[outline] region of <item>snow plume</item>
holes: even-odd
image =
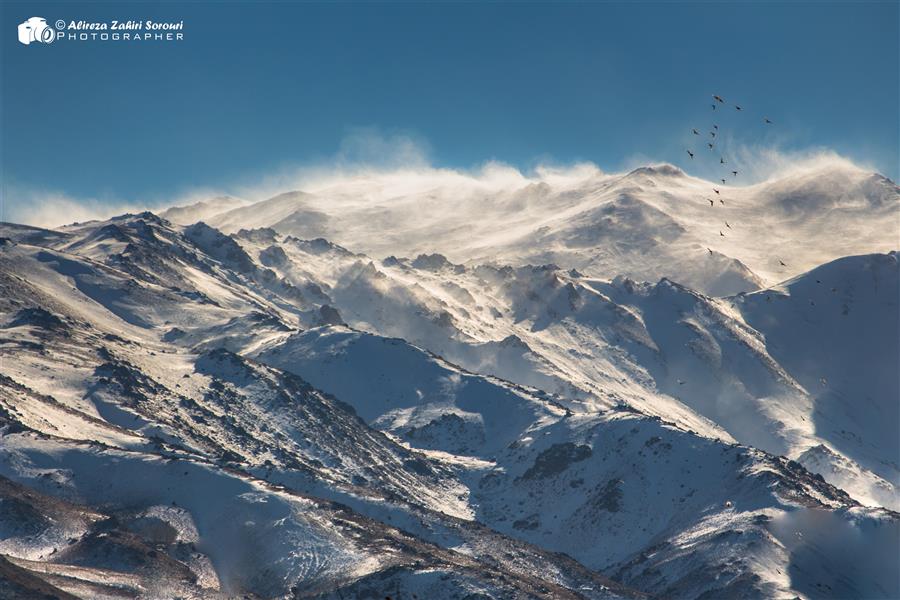
[[[584,162],[570,165],[542,164],[527,172],[498,160],[488,160],[470,169],[438,167],[432,161],[430,144],[421,137],[407,132],[385,133],[373,128],[358,128],[350,131],[343,139],[337,152],[332,156],[314,163],[283,168],[253,180],[247,180],[235,190],[235,195],[260,201],[282,193],[299,190],[315,194],[331,191],[338,187],[348,189],[366,188],[364,196],[372,201],[382,201],[397,196],[424,193],[433,188],[452,189],[458,192],[472,192],[489,193],[518,188],[533,183],[545,182],[554,186],[574,185],[601,172],[595,164]]]
[[[352,130],[343,140],[336,154],[317,163],[285,168],[245,183],[233,191],[234,195],[260,201],[285,192],[299,190],[312,194],[347,193],[353,190],[359,199],[371,203],[384,202],[396,197],[426,194],[432,189],[464,195],[511,193],[531,184],[545,183],[560,191],[578,186],[605,173],[597,164],[585,161],[567,164],[541,163],[530,169],[521,169],[495,158],[469,168],[437,167],[432,159],[430,145],[420,137],[407,133],[386,134],[374,128]],[[852,161],[827,148],[788,150],[783,140],[769,140],[763,144],[746,144],[730,138],[726,131],[714,154],[716,159],[708,167],[700,163],[685,165],[688,173],[717,182],[723,171],[740,170],[738,185],[757,184],[804,172],[812,172],[830,168],[875,171],[873,166]],[[620,172],[606,174],[619,175],[637,168],[667,162],[646,154],[637,154],[623,160]],[[718,159],[723,153],[727,161],[725,166],[720,165]],[[708,157],[699,152],[698,160]]]
[[[16,186],[12,187],[0,201],[0,221],[21,223],[39,227],[52,228],[79,222],[103,220],[126,213],[136,213],[148,210],[159,212],[170,206],[182,206],[208,200],[218,193],[210,189],[200,189],[187,192],[174,198],[163,200],[148,201],[75,197],[60,191]]]
[[[441,378],[439,382],[443,395],[448,401],[452,402],[456,401],[457,394],[462,385],[462,376],[458,373],[453,373]]]
[[[356,128],[347,133],[334,154],[315,161],[285,166],[271,171],[242,176],[213,189],[192,189],[164,199],[130,200],[76,197],[56,190],[32,189],[16,186],[6,194],[5,210],[0,210],[0,219],[48,227],[145,210],[161,212],[168,207],[187,207],[202,202],[193,212],[209,216],[234,208],[234,197],[255,203],[290,191],[301,191],[341,203],[344,210],[355,212],[398,203],[398,199],[414,200],[416,207],[426,204],[434,225],[444,217],[457,224],[462,217],[477,218],[486,204],[516,198],[523,208],[536,207],[549,186],[557,194],[577,189],[593,181],[622,174],[638,167],[662,163],[648,155],[634,155],[624,161],[621,173],[606,174],[595,164],[586,161],[567,164],[541,163],[530,169],[522,169],[494,159],[465,169],[436,166],[429,143],[417,134],[406,132],[383,132],[374,128]],[[731,140],[725,132],[715,153],[698,152],[697,159],[684,165],[690,173],[716,181],[723,176],[731,178],[730,170],[740,170],[741,176],[733,181],[738,186],[760,183],[802,172],[836,167],[842,171],[861,168],[833,151],[819,148],[801,151],[785,151],[778,140],[769,140],[767,145],[747,145]],[[719,155],[724,153],[728,163],[719,165]]]
[[[856,163],[827,148],[815,148],[803,150],[784,150],[776,146],[757,146],[738,144],[730,150],[734,167],[742,172],[750,182],[764,182],[804,173],[820,171],[828,169],[876,171],[875,167],[865,164]]]
[[[332,162],[340,168],[356,168],[362,165],[382,169],[424,168],[430,164],[430,145],[423,137],[407,132],[384,135],[375,128],[367,128],[354,128],[343,138],[338,152]]]
[[[42,227],[54,227],[76,222],[107,218],[126,212],[134,212],[142,209],[127,203],[105,201],[93,198],[75,198],[60,192],[44,190],[31,190],[17,189],[10,192],[0,207],[0,221],[22,223]]]

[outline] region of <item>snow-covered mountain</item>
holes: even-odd
[[[564,173],[544,172],[529,178],[514,170],[495,167],[475,176],[452,171],[425,172],[365,173],[324,183],[237,208],[224,201],[218,215],[203,205],[203,221],[227,233],[265,227],[303,239],[324,238],[375,258],[440,253],[457,263],[510,265],[555,264],[607,279],[620,275],[653,282],[665,277],[710,295],[726,295],[772,285],[841,256],[889,251],[896,248],[900,194],[895,183],[839,159],[827,160],[754,185],[741,185],[742,174],[722,184],[691,177],[671,165],[646,166],[624,174],[608,174],[587,167]],[[186,225],[196,221],[173,214],[172,220]],[[820,243],[826,231],[830,243]]]
[[[201,200],[187,205],[170,207],[160,212],[160,216],[170,221],[180,223],[185,223],[189,224],[208,219],[222,212],[240,207],[247,203],[239,199],[229,196],[218,196],[208,200]]]
[[[900,497],[898,253],[898,188],[886,179],[841,164],[745,188],[719,188],[725,205],[704,200],[711,185],[668,167],[522,182],[507,176],[465,180],[451,173],[430,187],[413,178],[361,177],[309,193],[290,193],[249,206],[227,198],[167,211],[164,219],[148,212],[47,230],[6,223],[0,230],[0,596],[192,598],[565,598],[718,597],[891,598],[900,596],[896,573]],[[729,234],[722,239],[717,220],[727,218]]]

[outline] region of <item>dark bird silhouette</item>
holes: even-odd
[[[711,149],[715,148],[714,147],[714,144],[712,143],[708,143],[708,147]]]
[[[764,121],[766,124],[770,124],[774,123],[767,117],[764,117]]]
[[[707,248],[708,251],[711,256],[713,253],[713,251],[711,249]]]
[[[724,184],[722,185],[726,184],[726,180],[723,178],[719,180]]]
[[[732,171],[733,176],[735,176],[735,178],[738,174],[738,172],[739,171],[736,170]]]
[[[735,105],[736,110],[739,111],[744,110],[739,105]]]
[[[714,100],[715,100],[720,103],[724,103],[724,99],[717,95],[713,95]]]
[[[787,266],[783,261],[779,259],[779,262],[781,266],[785,266],[785,267]]]
[[[721,237],[725,237],[724,233],[720,230],[720,235]]]
[[[720,157],[720,164],[725,164],[726,162],[723,157]]]
[[[709,202],[712,208],[714,205],[714,201],[711,199],[707,199]]]
[[[717,105],[713,104],[711,106],[713,110],[716,110],[716,106]]]
[[[725,223],[726,227],[730,229],[731,227],[726,220]]]
[[[712,132],[709,132],[712,137],[715,138],[716,134],[714,131],[710,131]]]
[[[720,193],[718,189],[713,188],[713,191],[717,194],[719,194]]]
[[[694,157],[694,153],[689,150],[686,150],[686,151],[689,155],[692,160]]]
[[[718,126],[717,124],[713,124],[713,128],[717,131],[718,130]]]
[[[719,202],[723,205],[725,205],[725,203],[723,199],[719,199]]]
[[[693,134],[695,135],[699,135],[699,134],[698,130],[694,129],[692,129]]]

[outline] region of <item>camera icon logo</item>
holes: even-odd
[[[21,43],[27,45],[33,42],[38,42],[48,44],[53,42],[56,37],[56,31],[49,26],[44,18],[38,17],[33,17],[18,25],[18,38]]]

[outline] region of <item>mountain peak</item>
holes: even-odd
[[[634,169],[626,174],[626,177],[642,175],[645,176],[678,177],[686,177],[685,173],[680,168],[668,163],[660,163],[660,164],[644,166]]]

